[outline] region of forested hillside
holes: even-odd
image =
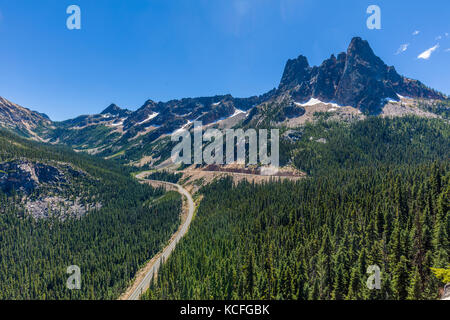
[[[147,176],[146,175],[146,179],[155,180],[165,181],[173,183],[177,183],[180,179],[182,177],[182,173],[174,173],[167,171],[157,171],[153,172]]]
[[[440,283],[431,273],[431,267],[447,267],[450,263],[450,249],[449,238],[450,222],[449,203],[450,199],[449,126],[446,121],[412,117],[389,119],[371,118],[351,124],[322,121],[314,125],[308,125],[300,131],[301,139],[297,142],[283,146],[283,152],[290,154],[296,167],[308,172],[310,178],[297,182],[276,182],[260,185],[245,183],[234,186],[231,180],[222,180],[202,188],[203,199],[189,233],[169,259],[145,298],[158,299],[436,299]],[[382,290],[369,290],[366,285],[368,265],[377,265],[381,268]]]
[[[69,166],[78,172],[85,174],[85,178],[70,179],[65,175],[63,195],[70,199],[83,195],[82,201],[89,201],[94,198],[102,206],[88,211],[82,217],[61,219],[57,212],[46,219],[34,219],[24,209],[24,199],[39,197],[48,190],[38,185],[28,196],[21,191],[10,190],[0,193],[0,299],[113,299],[119,296],[142,264],[160,250],[178,226],[181,201],[179,195],[170,193],[163,197],[163,190],[140,184],[132,178],[127,170],[110,162],[88,156],[75,153],[65,148],[50,146],[25,140],[6,132],[0,132],[0,163],[6,163],[19,159],[26,159],[29,163],[50,164],[56,166]],[[81,270],[81,290],[70,290],[66,288],[66,281],[69,276],[66,272],[67,266],[78,265]],[[53,188],[63,188],[60,183]],[[4,171],[4,175],[13,173]]]
[[[299,133],[302,137],[297,143],[283,144],[282,152],[285,158],[292,159],[295,166],[311,175],[327,174],[331,171],[341,168],[351,169],[357,166],[374,166],[382,164],[412,164],[425,163],[441,159],[446,160],[450,159],[450,126],[447,120],[421,118],[413,116],[398,118],[388,118],[370,117],[365,120],[348,124],[341,122],[322,120],[315,124],[307,124]]]
[[[204,198],[186,239],[182,241],[160,273],[146,298],[157,299],[412,299],[436,299],[438,291],[438,282],[432,275],[430,267],[445,267],[449,261],[450,251],[448,239],[449,221],[450,172],[448,164],[437,163],[432,165],[367,168],[352,170],[340,170],[325,177],[314,178],[296,183],[287,182],[259,185],[243,183],[234,188],[231,180],[221,180],[203,189]],[[367,266],[376,264],[382,269],[382,290],[368,290],[365,284]]]

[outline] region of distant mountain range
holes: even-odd
[[[211,97],[188,98],[163,102],[147,101],[136,111],[127,110],[112,104],[99,114],[82,116],[61,122],[53,122],[45,115],[19,106],[0,97],[0,125],[24,136],[55,144],[66,144],[77,150],[108,157],[112,157],[136,150],[145,149],[145,144],[154,143],[160,138],[182,128],[188,128],[193,121],[202,121],[203,125],[212,125],[230,121],[230,126],[240,123],[245,126],[260,123],[262,118],[273,123],[281,123],[285,120],[304,116],[306,104],[321,103],[352,107],[367,115],[378,115],[388,101],[400,101],[401,97],[408,97],[413,99],[442,100],[448,99],[445,95],[424,85],[419,81],[407,78],[398,74],[394,67],[387,66],[380,58],[375,55],[368,42],[356,37],[351,42],[346,53],[341,53],[326,60],[319,66],[310,66],[306,57],[302,56],[287,62],[279,86],[263,95],[246,98],[235,98],[230,95],[220,95]],[[267,112],[271,107],[277,112]]]

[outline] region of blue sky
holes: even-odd
[[[359,36],[369,41],[376,54],[402,74],[422,81],[429,86],[450,95],[450,23],[450,0],[416,1],[347,0],[343,1],[305,0],[67,0],[0,0],[0,95],[21,105],[47,114],[54,120],[63,120],[82,114],[98,113],[112,102],[133,110],[139,107],[148,99],[165,101],[169,99],[230,93],[235,96],[242,97],[263,93],[277,86],[281,77],[286,60],[304,54],[312,65],[319,64],[333,53],[345,51],[352,37]],[[70,30],[66,29],[66,8],[73,3],[81,7],[82,30]],[[382,30],[369,30],[366,26],[366,8],[374,3],[381,8]]]

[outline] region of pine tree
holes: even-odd
[[[254,256],[253,252],[250,252],[247,257],[247,261],[244,267],[245,281],[245,288],[246,296],[251,300],[254,296],[254,287],[255,283],[254,274]]]
[[[331,294],[331,299],[334,300],[343,300],[345,297],[345,285],[343,277],[345,271],[342,265],[339,265],[336,270],[335,275],[335,277],[333,283],[333,290]]]
[[[410,300],[418,300],[422,299],[422,294],[423,290],[422,288],[420,274],[418,268],[419,267],[414,267],[414,272],[410,281],[410,284],[408,288],[408,294],[407,299]]]
[[[407,265],[407,261],[406,257],[402,255],[394,270],[393,274],[392,287],[392,291],[395,299],[401,300],[405,300],[408,295],[408,291],[409,275]]]
[[[449,239],[448,229],[449,225],[448,221],[449,213],[449,204],[448,206],[450,194],[449,188],[447,188],[446,192],[440,195],[437,205],[437,210],[436,219],[433,230],[433,237],[432,244],[434,248],[435,253],[434,258],[434,266],[444,268],[450,260],[449,251],[450,244]]]
[[[349,282],[349,286],[348,291],[346,298],[346,300],[356,300],[360,299],[360,294],[359,294],[361,287],[361,274],[359,273],[359,269],[360,268],[356,267],[352,269],[352,270]]]
[[[318,254],[318,278],[320,279],[319,288],[319,295],[321,299],[329,299],[329,295],[331,292],[330,287],[332,284],[332,275],[331,246],[331,241],[329,233],[327,229],[325,229],[321,247]]]

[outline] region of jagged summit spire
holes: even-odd
[[[340,53],[337,58],[333,55],[319,66],[310,67],[306,58],[301,55],[296,59],[288,60],[278,90],[278,94],[287,93],[296,101],[305,102],[312,98],[316,98],[326,102],[332,101],[344,106],[352,106],[368,113],[378,113],[386,99],[398,99],[398,95],[421,98],[436,99],[445,99],[444,95],[428,88],[418,81],[400,76],[393,67],[387,66],[374,52],[367,41],[359,37],[354,37],[349,45],[346,53]]]
[[[123,111],[123,109],[122,109],[116,105],[117,104],[112,103],[105,109],[100,113],[103,114],[110,114],[114,115],[119,113]]]
[[[348,48],[348,51],[355,50],[360,51],[369,50],[373,51],[372,50],[368,42],[368,41],[361,39],[363,38],[358,37],[354,37],[351,41]]]
[[[286,65],[279,88],[284,89],[292,88],[306,80],[307,80],[310,75],[310,67],[308,61],[306,57],[302,55],[295,59],[289,59],[286,64]]]

